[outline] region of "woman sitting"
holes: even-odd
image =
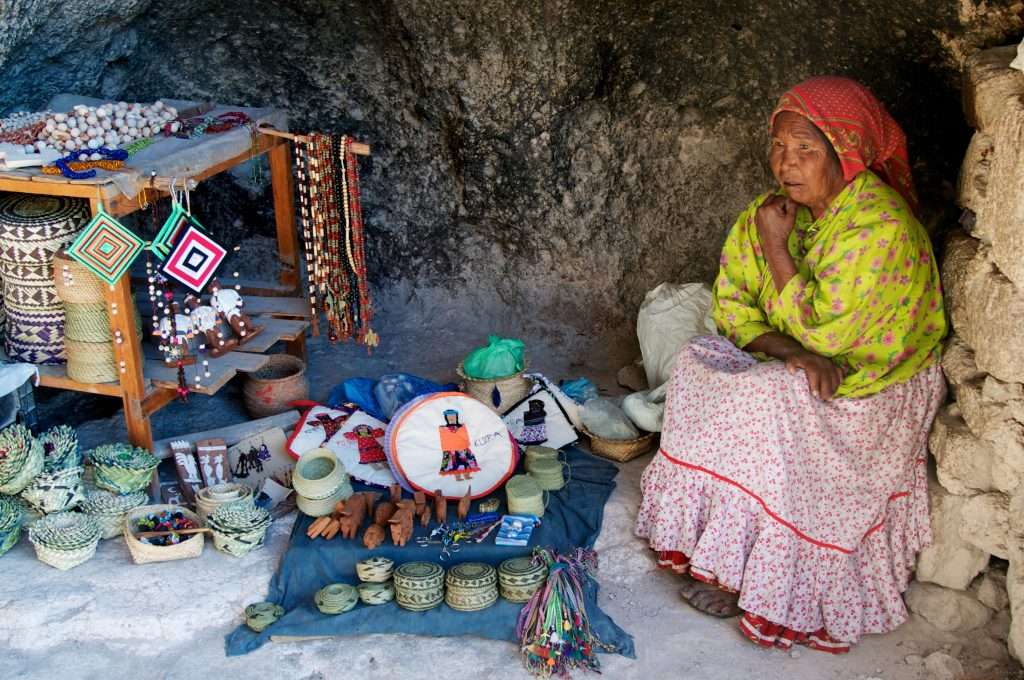
[[[863,634],[889,632],[907,619],[902,597],[920,549],[930,542],[925,458],[928,431],[946,390],[938,361],[946,327],[939,278],[928,236],[914,216],[915,200],[902,130],[866,88],[845,78],[819,76],[786,92],[771,116],[770,165],[780,189],[759,197],[739,216],[724,245],[714,292],[713,316],[724,336],[697,337],[680,351],[668,391],[661,449],[644,473],[637,531],[659,555],[659,565],[688,577],[681,594],[698,610],[720,616],[739,615],[742,633],[761,646],[787,648],[796,643],[835,653],[847,651]]]

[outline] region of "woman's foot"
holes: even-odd
[[[686,602],[699,611],[706,614],[720,618],[731,618],[741,615],[742,611],[738,605],[739,594],[722,590],[716,586],[704,583],[687,576],[683,585],[680,590],[680,594]]]

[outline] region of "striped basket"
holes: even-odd
[[[37,475],[31,483],[22,491],[21,496],[33,509],[42,514],[49,514],[75,508],[85,499],[85,491],[82,479],[83,467],[77,466],[50,472],[43,472]]]
[[[446,574],[445,602],[452,609],[466,612],[477,611],[488,608],[498,600],[497,573],[492,565],[477,562],[459,564],[452,567]]]
[[[3,278],[3,292],[8,311],[8,320],[5,344],[9,358],[32,363],[63,363],[63,310],[53,282],[53,259],[56,252],[72,241],[78,231],[89,219],[88,203],[80,199],[19,194],[1,194],[0,199],[0,274]]]
[[[394,571],[395,598],[399,606],[410,611],[425,611],[438,606],[444,601],[444,589],[445,571],[443,567],[435,563],[417,561],[403,564]]]

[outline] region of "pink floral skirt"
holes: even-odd
[[[659,563],[738,593],[743,634],[764,646],[787,647],[797,642],[834,652],[845,651],[864,634],[890,632],[907,619],[902,594],[908,584],[917,552],[931,542],[925,461],[928,431],[946,390],[940,367],[930,366],[908,381],[866,398],[820,401],[811,395],[803,371],[791,375],[780,361],[760,362],[719,336],[697,337],[680,352],[668,391],[661,449],[642,476],[643,497],[635,531],[660,553]]]

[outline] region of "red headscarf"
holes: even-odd
[[[918,204],[908,158],[905,134],[885,108],[866,87],[851,79],[833,76],[818,76],[805,81],[793,87],[781,97],[770,119],[770,127],[780,112],[789,111],[804,116],[823,132],[832,145],[840,161],[845,179],[848,183],[865,169],[870,169],[902,195],[915,214]]]

